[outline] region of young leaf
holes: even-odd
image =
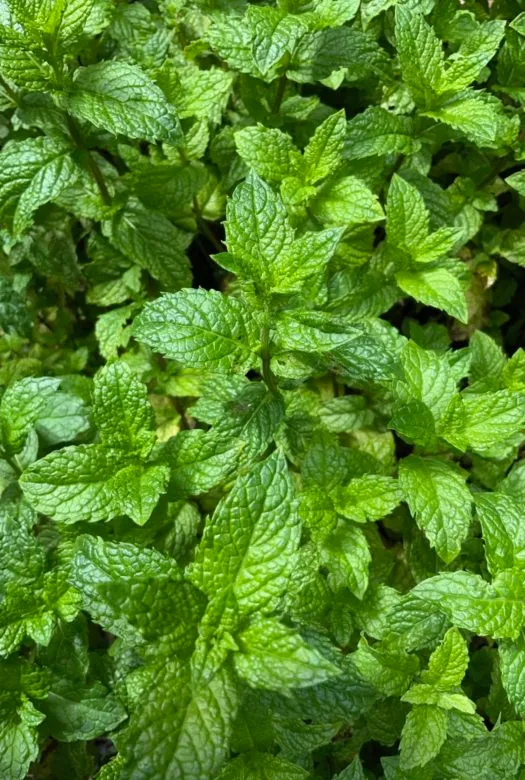
[[[422,673],[421,679],[424,683],[432,685],[441,690],[453,689],[460,685],[465,675],[469,661],[468,647],[463,637],[457,629],[449,629],[439,647],[431,654],[428,670]]]
[[[226,240],[229,252],[242,261],[240,268],[243,272],[246,267],[246,275],[255,279],[262,279],[275,261],[291,247],[294,237],[294,233],[289,223],[284,205],[278,195],[254,173],[250,173],[245,182],[237,187],[227,207]]]
[[[235,135],[235,143],[240,156],[258,175],[269,181],[281,182],[285,177],[296,175],[299,171],[301,166],[301,156],[291,137],[277,129],[266,128],[259,124],[238,131]]]
[[[344,145],[346,126],[345,115],[343,111],[339,111],[330,116],[319,126],[310,140],[304,152],[304,162],[307,180],[311,183],[315,183],[329,175],[336,172],[341,163]]]
[[[465,295],[456,276],[444,267],[430,270],[420,271],[400,271],[396,273],[396,281],[402,290],[417,300],[427,305],[442,309],[463,323],[468,322],[468,313]]]
[[[410,251],[416,251],[427,238],[429,230],[429,215],[423,199],[416,187],[408,182],[396,173],[391,181],[388,193],[387,206],[387,231],[388,241],[397,247]]]
[[[377,198],[369,188],[358,177],[349,176],[334,180],[328,180],[321,188],[311,205],[312,213],[323,222],[330,224],[343,226],[378,222],[384,219],[383,211]]]
[[[442,46],[434,31],[426,21],[422,13],[418,10],[413,10],[409,5],[396,5],[395,27],[397,51],[404,81],[407,85],[416,103],[423,106],[431,105],[439,92],[444,68],[444,60]]]

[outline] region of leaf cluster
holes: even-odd
[[[525,776],[525,373],[523,292],[525,283],[525,6],[522,0],[136,0],[1,0],[0,19],[0,777],[10,780],[441,780],[523,780]]]

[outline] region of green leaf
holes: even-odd
[[[289,135],[277,129],[267,128],[259,124],[238,130],[235,134],[235,143],[239,154],[249,167],[266,180],[279,182],[286,177],[296,175],[299,171],[302,163],[301,156],[292,139]]]
[[[250,172],[246,180],[236,188],[227,208],[226,239],[229,253],[225,264],[222,254],[215,257],[225,267],[243,277],[251,279],[268,291],[291,292],[298,290],[302,282],[323,268],[332,257],[341,234],[340,230],[332,229],[316,232],[307,232],[296,238],[281,197],[254,173]]]
[[[299,291],[306,280],[323,271],[332,258],[342,234],[342,230],[338,228],[331,228],[317,232],[307,232],[295,240],[290,248],[275,260],[273,270],[272,291],[279,293],[286,293]]]
[[[504,390],[479,394],[463,394],[454,401],[454,408],[449,411],[450,419],[444,421],[443,437],[461,449],[469,448],[482,454],[488,451],[499,442],[504,442],[519,432],[525,424],[525,403],[521,395]]]
[[[362,523],[368,521],[381,519],[390,513],[399,503],[401,499],[401,493],[397,481],[390,477],[371,475],[367,475],[359,478],[352,479],[346,487],[339,488],[334,495],[337,511],[349,519]]]
[[[192,581],[211,597],[221,597],[232,593],[241,614],[247,615],[256,612],[271,612],[277,605],[286,587],[292,568],[292,556],[299,544],[300,527],[295,509],[291,482],[284,456],[278,451],[266,460],[252,466],[248,473],[238,477],[231,491],[219,504],[212,517],[207,523],[192,568]]]
[[[34,428],[47,443],[52,444],[75,439],[77,435],[87,430],[90,424],[88,411],[82,399],[60,391],[61,380],[57,378],[43,377],[30,377],[16,381],[6,389],[0,402],[0,441],[8,453],[20,452],[28,436]]]
[[[301,767],[291,763],[278,756],[274,756],[268,753],[261,753],[253,751],[240,755],[228,762],[216,780],[307,780],[309,773]]]
[[[344,152],[345,159],[354,160],[377,156],[385,156],[389,154],[409,154],[417,148],[417,142],[414,138],[415,133],[412,121],[409,117],[394,114],[378,106],[370,106],[366,110],[352,118],[347,125]]]
[[[472,497],[465,483],[465,475],[453,465],[433,458],[423,458],[412,455],[399,462],[399,481],[410,510],[418,525],[424,532],[430,543],[445,562],[449,563],[459,555],[461,547],[467,536],[472,519]]]
[[[480,635],[488,635],[497,638],[505,638],[516,639],[525,621],[525,613],[522,600],[522,574],[514,570],[505,570],[490,584],[477,575],[467,571],[445,572],[417,584],[411,591],[411,597],[430,603],[436,611],[440,611],[447,615],[450,621],[459,628],[464,628]]]
[[[63,571],[56,568],[31,584],[31,588],[21,588],[15,580],[9,583],[3,592],[3,600],[0,606],[0,655],[8,656],[19,647],[27,636],[40,645],[48,645],[61,620],[72,621],[78,614],[80,607],[80,596],[69,584]]]
[[[6,334],[17,333],[21,335],[27,335],[31,330],[32,321],[27,307],[25,298],[18,292],[13,287],[9,279],[1,277],[0,280],[0,327]]]
[[[178,290],[191,284],[191,273],[189,261],[186,255],[186,250],[191,240],[190,234],[178,229],[162,213],[145,208],[137,199],[130,199],[123,210],[117,213],[111,221],[103,223],[103,230],[113,246],[140,267],[148,271],[152,277],[160,281],[165,290]]]
[[[283,313],[278,320],[274,339],[276,344],[280,349],[316,353],[329,351],[361,336],[360,330],[353,329],[343,321],[321,315],[314,312],[296,310],[291,314]]]
[[[182,582],[181,572],[175,562],[154,549],[142,549],[132,544],[120,541],[116,543],[104,541],[100,538],[82,535],[76,539],[71,580],[81,592],[84,607],[96,622],[131,645],[139,645],[151,651],[162,645],[164,652],[174,653],[191,651],[196,638],[197,624],[204,607],[204,598],[190,583]]]
[[[448,60],[440,88],[441,92],[452,91],[459,91],[466,87],[479,76],[481,70],[495,54],[504,35],[505,20],[493,19],[478,25],[475,31],[470,33],[462,42],[458,50]]]
[[[499,389],[501,377],[507,361],[501,349],[493,339],[483,332],[478,330],[473,334],[469,344],[472,360],[471,360],[469,376],[472,383],[482,381],[484,384],[488,382],[493,382],[497,385],[489,389]]]
[[[108,311],[101,315],[98,319],[95,326],[95,333],[97,340],[100,354],[107,360],[113,359],[118,357],[120,349],[127,346],[131,337],[131,327],[129,323],[136,309],[135,305],[131,304],[130,306],[125,306]],[[101,302],[100,298],[97,302],[100,303],[104,301],[104,297]]]
[[[249,459],[262,455],[272,441],[284,414],[284,403],[282,397],[269,392],[263,382],[244,382],[240,385],[231,386],[222,398],[210,399],[212,409],[208,408],[207,399],[203,398],[192,408],[192,414],[199,419],[213,425],[213,431],[218,437],[228,441],[241,440],[244,444],[243,454]],[[217,395],[217,384],[214,380],[210,385],[210,394]]]
[[[4,776],[17,780],[24,780],[32,762],[37,760],[39,753],[39,741],[37,728],[45,716],[34,707],[23,693],[4,690],[0,697],[0,770]]]
[[[361,762],[357,755],[350,764],[341,772],[335,776],[334,780],[367,780],[363,770]]]
[[[254,62],[262,75],[267,76],[273,67],[280,63],[285,55],[291,53],[298,38],[304,33],[305,29],[299,18],[288,15],[282,15],[277,9],[262,7],[248,7],[247,16],[253,30],[252,55]]]
[[[239,635],[238,639],[241,652],[234,654],[235,668],[240,676],[254,688],[260,687],[279,692],[283,689],[307,687],[321,683],[341,673],[340,669],[304,640],[299,634],[283,625],[273,618],[254,618],[248,628]]]
[[[291,248],[294,236],[294,231],[289,223],[285,207],[278,195],[254,173],[250,173],[244,182],[237,187],[227,206],[226,241],[230,253],[242,260],[241,271],[245,268],[248,275],[255,279],[260,279],[280,256]]]
[[[511,703],[521,717],[525,717],[525,681],[523,673],[525,658],[525,641],[523,633],[513,641],[507,640],[500,642],[498,646],[499,654],[501,675],[504,689]]]
[[[304,151],[304,160],[306,180],[310,183],[315,183],[329,175],[336,172],[341,163],[343,154],[346,126],[344,110],[333,114],[319,125]]]
[[[288,77],[300,83],[310,83],[327,79],[334,71],[350,67],[358,76],[389,77],[389,59],[385,52],[371,36],[347,25],[341,27],[317,31],[303,35],[294,51],[290,68],[287,72]]]
[[[481,147],[494,148],[512,143],[517,134],[517,126],[504,115],[502,105],[499,100],[491,95],[477,91],[467,90],[457,94],[438,108],[426,111],[426,115],[439,120],[464,134],[468,140]]]
[[[93,386],[93,416],[102,442],[109,447],[121,448],[128,453],[135,452],[148,455],[154,445],[155,439],[153,410],[148,400],[146,387],[133,373],[125,362],[115,362],[101,369],[96,374]]]
[[[347,587],[357,598],[362,599],[368,587],[368,573],[371,555],[366,537],[361,529],[349,524],[341,524],[336,530],[324,539],[319,550],[321,564],[327,568],[330,587],[336,592]]]
[[[359,7],[359,0],[319,0],[314,9],[311,13],[315,21],[316,28],[333,27],[337,27],[353,19],[356,14]]]
[[[396,47],[402,73],[403,79],[416,103],[423,106],[431,105],[439,92],[444,66],[444,62],[442,46],[433,29],[425,20],[423,16],[418,10],[414,10],[408,5],[397,5],[395,19]]]
[[[392,651],[378,647],[374,647],[368,644],[365,639],[361,639],[356,650],[351,657],[359,672],[384,696],[401,696],[408,687],[411,680],[419,670],[419,662],[416,656],[407,654],[400,651]]]
[[[253,351],[258,342],[259,333],[256,322],[248,306],[240,300],[214,291],[187,289],[175,294],[167,294],[156,300],[147,304],[135,322],[134,331],[136,338],[170,359],[176,360],[189,367],[212,369],[224,372],[245,371],[256,361]]]
[[[68,0],[64,5],[61,14],[57,33],[59,37],[61,47],[71,48],[79,43],[84,35],[89,36],[99,33],[109,22],[108,10],[103,3],[99,3],[95,0]]]
[[[93,444],[64,448],[53,452],[30,466],[21,477],[20,483],[29,502],[40,512],[65,523],[105,521],[126,514],[140,526],[147,521],[156,505],[161,494],[165,492],[169,474],[166,464],[141,464],[132,454],[128,455],[123,450],[101,444]]]
[[[214,124],[219,124],[231,93],[233,74],[214,67],[204,70],[186,61],[183,68],[178,61],[176,67],[171,68],[174,64],[170,59],[164,63],[164,68],[168,71],[167,79],[163,79],[163,68],[155,79],[167,97],[169,102],[174,104],[181,119],[188,117],[194,117],[208,121]],[[173,73],[175,84],[169,83],[171,73]]]
[[[463,323],[468,322],[468,313],[466,299],[460,283],[456,276],[444,267],[421,271],[400,271],[396,273],[396,280],[399,286],[403,291],[424,304],[442,309]]]
[[[417,246],[412,249],[414,260],[418,263],[431,263],[451,253],[457,243],[463,237],[463,232],[460,228],[446,227],[442,227],[431,234]]]
[[[415,400],[408,403],[401,403],[395,408],[391,419],[389,423],[389,427],[393,428],[406,442],[418,444],[429,450],[435,450],[437,446],[437,440],[435,419],[430,409],[423,402]]]
[[[238,463],[239,456],[243,448],[243,442],[238,439],[230,440],[221,433],[213,431],[209,432],[198,429],[194,430],[181,431],[168,442],[164,454],[168,459],[172,471],[168,489],[169,498],[178,498],[207,492],[221,483],[231,475]]]
[[[459,631],[454,628],[446,632],[444,639],[430,657],[428,670],[422,673],[421,679],[424,683],[434,686],[440,690],[453,689],[460,685],[465,675],[469,661],[469,656],[467,644]]]
[[[525,536],[519,507],[516,501],[510,496],[497,492],[479,494],[475,496],[476,513],[481,525],[488,568],[493,575],[519,564],[525,556]]]
[[[525,196],[525,171],[519,171],[505,178],[506,183],[518,192],[521,196]]]
[[[416,187],[408,182],[396,173],[392,178],[388,192],[387,207],[386,211],[387,217],[387,231],[388,241],[395,246],[411,252],[416,251],[427,238],[429,230],[429,215],[423,199]]]
[[[39,544],[32,530],[36,520],[35,514],[25,501],[13,498],[9,500],[7,493],[2,500],[2,507],[0,511],[0,583],[2,587],[12,581],[16,581],[22,586],[30,586],[43,573],[45,564],[45,552],[43,546]]]
[[[311,208],[313,215],[325,223],[343,226],[378,222],[384,219],[383,211],[376,196],[372,192],[361,180],[353,176],[347,176],[334,181],[330,180],[319,190],[318,194],[311,204]]]
[[[125,732],[119,737],[122,759],[121,780],[132,780],[140,776],[144,780],[157,780],[161,777],[176,776],[190,780],[211,780],[215,778],[228,753],[228,746],[237,707],[237,694],[235,682],[226,667],[222,668],[206,684],[195,684],[192,680],[189,665],[171,661],[160,665],[140,699],[140,706]],[[160,744],[157,737],[160,733],[165,735]]]
[[[436,705],[444,710],[461,712],[467,715],[474,715],[476,707],[474,703],[468,697],[461,693],[453,693],[441,691],[433,685],[427,684],[417,684],[412,686],[406,694],[402,697],[402,701],[416,705],[427,704]]]
[[[127,716],[126,712],[116,697],[109,694],[102,684],[96,683],[91,686],[79,686],[66,680],[59,680],[52,686],[45,701],[39,703],[39,707],[46,717],[46,729],[54,738],[62,741],[71,742],[79,740],[90,740],[116,728]]]
[[[403,730],[400,745],[401,758],[400,763],[403,769],[409,770],[426,765],[430,761],[438,754],[447,736],[447,715],[443,710],[431,705],[415,705],[408,715]]]
[[[421,348],[414,341],[408,341],[401,354],[401,362],[405,379],[411,398],[423,402],[432,413],[435,420],[439,421],[445,413],[453,397],[456,393],[456,384],[448,358],[433,351]],[[406,400],[400,394],[400,402]]]
[[[69,144],[60,139],[41,137],[10,143],[4,146],[0,154],[0,215],[9,222],[15,234],[23,233],[31,224],[34,212],[41,206],[57,198],[65,188],[74,183],[77,176],[77,168],[71,157]]]
[[[116,60],[101,62],[76,70],[73,84],[63,96],[64,107],[75,116],[111,133],[155,142],[156,140],[175,141],[180,138],[180,128],[174,109],[169,104],[161,91],[137,65]]]
[[[364,396],[354,395],[333,398],[327,402],[320,408],[319,413],[321,419],[325,427],[331,432],[340,433],[371,427],[374,420],[374,414],[372,410],[368,408],[367,400]]]

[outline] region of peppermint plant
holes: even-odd
[[[523,780],[525,697],[525,355],[523,351],[525,10],[520,0],[253,0],[1,0],[0,16],[0,776],[9,780]]]

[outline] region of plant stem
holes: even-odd
[[[272,114],[278,114],[280,109],[286,88],[287,84],[287,77],[285,72],[281,76],[278,84],[276,96],[272,108]]]
[[[276,379],[271,369],[270,336],[270,332],[269,325],[264,325],[261,331],[261,342],[262,350],[261,354],[262,360],[262,373],[263,379],[271,393],[276,394],[278,390]]]
[[[204,219],[196,197],[194,195],[193,200],[193,209],[198,228],[202,233],[213,245],[217,251],[221,253],[224,252],[224,245],[216,237],[213,233]]]
[[[88,169],[99,190],[102,199],[105,205],[111,204],[111,197],[105,183],[103,175],[98,164],[92,155],[89,149],[85,146],[79,126],[71,116],[67,114],[67,121],[69,130],[72,138],[78,148],[83,154]]]

